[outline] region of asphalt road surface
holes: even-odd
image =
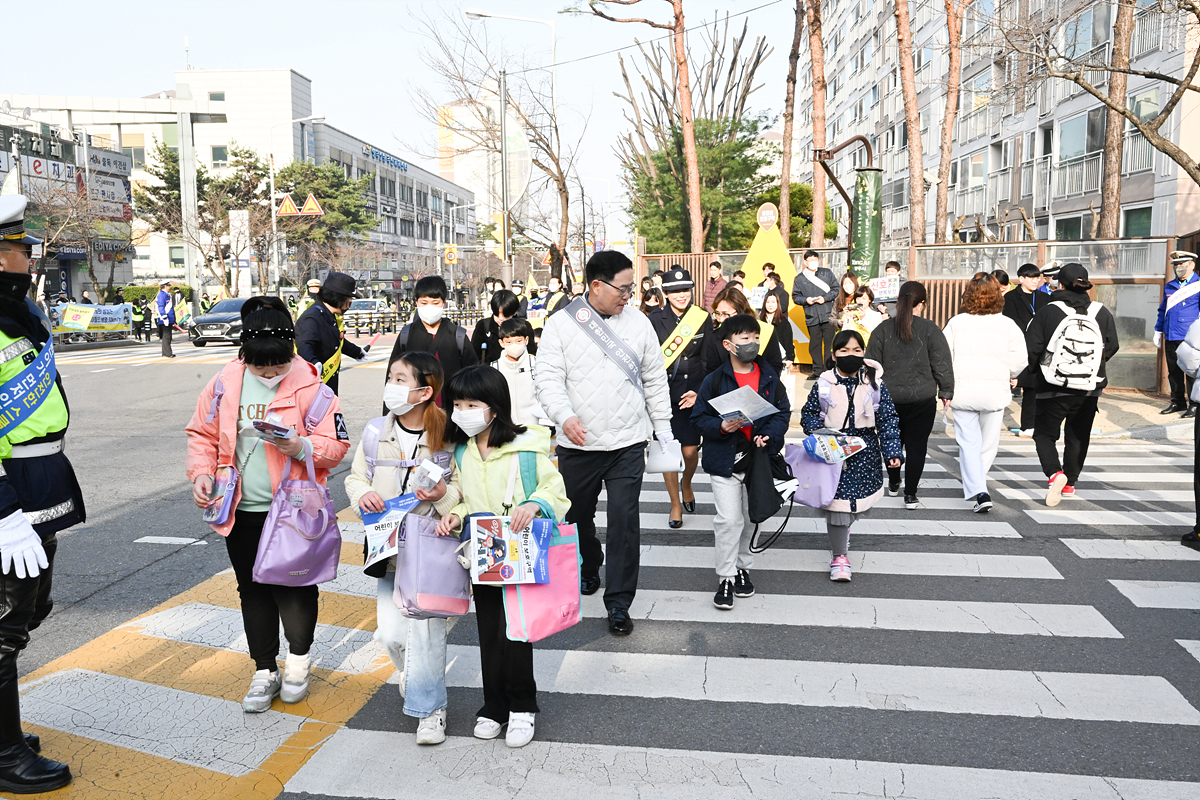
[[[1200,708],[1200,554],[1176,543],[1194,521],[1191,446],[1097,441],[1076,498],[1047,510],[1032,442],[1005,437],[993,477],[994,512],[978,517],[962,499],[953,440],[938,434],[920,494],[927,509],[908,512],[893,498],[854,526],[851,539],[852,584],[831,584],[823,522],[798,506],[779,544],[758,559],[752,573],[758,593],[725,613],[712,608],[712,499],[703,474],[696,483],[698,506],[681,531],[668,531],[665,486],[650,475],[643,494],[643,557],[633,636],[618,639],[607,632],[600,595],[584,599],[584,623],[535,646],[540,708],[535,742],[520,751],[470,738],[481,697],[474,621],[463,617],[450,633],[448,742],[433,748],[414,745],[415,720],[403,716],[393,668],[372,639],[376,583],[358,570],[361,527],[347,521],[340,578],[323,588],[313,693],[307,701],[249,717],[238,706],[251,674],[223,541],[201,523],[183,474],[184,428],[201,389],[234,349],[177,345],[178,359],[161,361],[155,345],[67,354],[59,358],[74,415],[67,448],[84,488],[90,520],[63,535],[56,567],[55,610],[21,658],[26,727],[43,735],[45,753],[71,763],[78,778],[63,797],[508,798],[823,798],[845,794],[871,798],[1200,798]],[[342,371],[342,401],[353,440],[377,412],[389,337],[371,361]],[[339,508],[346,507],[342,469],[329,481]]]

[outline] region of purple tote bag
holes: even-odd
[[[274,497],[261,537],[252,576],[256,583],[287,586],[309,586],[332,580],[336,577],[341,547],[341,537],[336,518],[336,511],[327,487],[316,482],[312,454],[310,450],[305,461],[308,474],[308,480],[283,479]]]
[[[448,618],[467,614],[470,603],[470,586],[469,573],[458,561],[456,552],[461,543],[458,536],[438,536],[434,533],[438,522],[433,518],[410,513],[405,516],[398,539],[399,547],[393,601],[405,617],[414,618]]]
[[[794,494],[795,502],[814,508],[824,508],[834,501],[842,472],[843,462],[830,464],[810,456],[803,446],[787,444],[783,455],[799,485]]]

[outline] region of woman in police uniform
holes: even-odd
[[[28,298],[30,245],[39,241],[25,235],[23,217],[27,198],[18,194],[0,197],[0,405],[7,421],[0,423],[0,791],[21,794],[51,791],[71,782],[69,766],[38,756],[39,740],[22,734],[17,676],[17,655],[28,643],[30,634],[51,612],[51,578],[57,545],[56,532],[86,520],[83,499],[71,464],[61,450],[70,417],[61,378],[54,379],[49,321]]]
[[[691,423],[692,406],[705,375],[702,365],[701,354],[705,339],[712,339],[712,326],[707,313],[692,302],[693,281],[688,272],[676,265],[662,276],[662,289],[667,301],[664,307],[651,311],[648,316],[661,342],[667,371],[672,408],[672,432],[682,447],[685,467],[681,484],[677,473],[665,473],[664,478],[671,501],[669,528],[682,528],[682,511],[695,512],[695,498],[691,483],[697,468],[701,436]]]

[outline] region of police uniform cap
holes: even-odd
[[[1043,276],[1050,276],[1057,275],[1064,266],[1064,262],[1057,260],[1053,260],[1044,266],[1041,271]]]
[[[24,216],[28,200],[24,195],[17,194],[13,195],[0,196],[0,239],[28,245],[40,244],[42,240],[25,234]]]
[[[513,288],[524,288],[525,284],[522,280],[517,279],[512,282]]]
[[[662,274],[662,291],[666,294],[687,291],[691,291],[694,287],[694,283],[689,272],[682,269],[672,269]]]
[[[1189,251],[1173,251],[1171,254],[1172,264],[1175,265],[1181,264],[1190,261],[1197,262],[1197,254]]]
[[[319,289],[321,285],[320,281],[317,279],[311,279],[306,284],[307,288],[314,289]]]

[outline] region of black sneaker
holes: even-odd
[[[720,583],[717,591],[714,597],[713,603],[715,607],[721,610],[732,610],[734,602],[734,589],[733,582],[727,579],[723,579]]]
[[[988,513],[993,506],[990,496],[987,492],[982,492],[975,497],[975,504],[973,508],[973,512],[978,514],[983,513]]]
[[[747,570],[742,569],[738,569],[735,577],[733,589],[735,597],[744,598],[752,597],[755,593],[755,589]]]
[[[904,504],[906,509],[911,510],[917,510],[924,509],[924,507],[915,494],[904,494]]]
[[[887,487],[887,495],[893,497],[899,496],[901,487],[899,483],[891,484],[890,482]]]

